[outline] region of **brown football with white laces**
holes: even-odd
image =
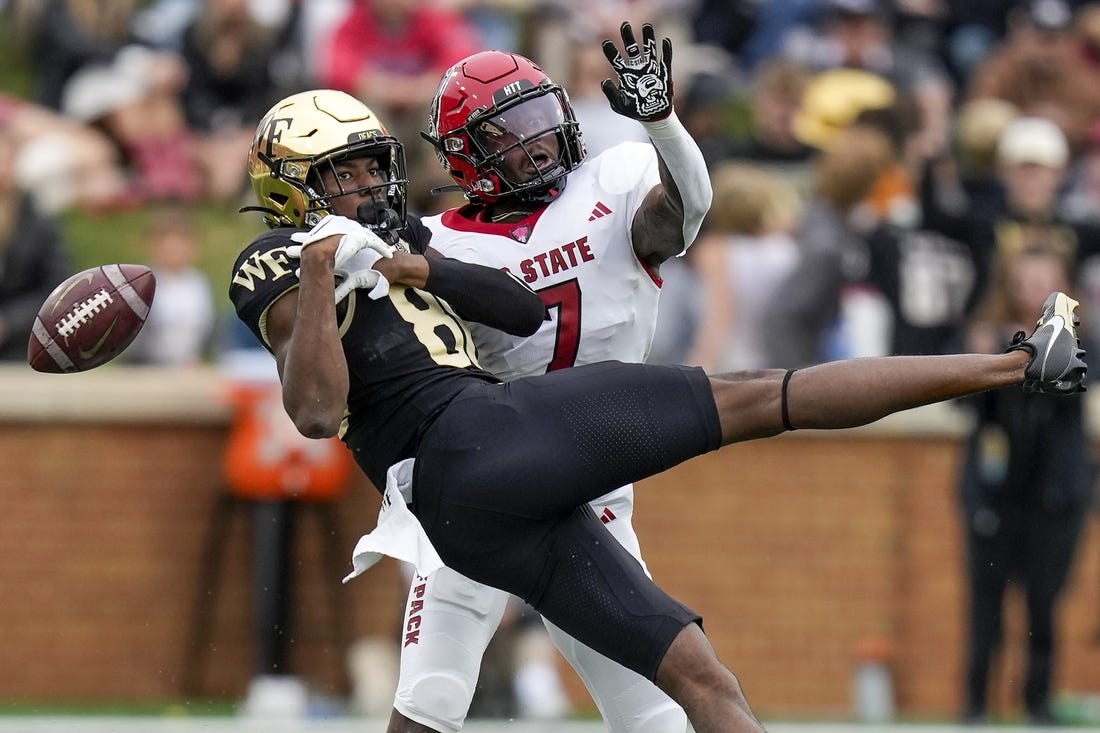
[[[154,274],[146,266],[134,264],[108,264],[87,269],[72,276],[57,286],[43,304],[36,317],[29,340],[27,359],[30,366],[39,372],[66,373],[86,371],[108,362],[118,356],[134,339],[145,323],[154,297],[156,283]]]

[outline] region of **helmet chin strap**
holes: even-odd
[[[520,192],[514,195],[517,200],[534,203],[543,204],[551,202],[559,196],[566,186],[568,178],[568,174],[564,173],[562,175],[551,182],[547,186]]]
[[[544,188],[527,191],[502,197],[491,205],[485,205],[491,221],[500,222],[514,217],[518,220],[527,216],[556,199],[562,192],[568,179],[564,176],[558,180]]]

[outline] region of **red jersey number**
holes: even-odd
[[[551,310],[558,309],[557,324],[553,355],[547,368],[547,372],[574,366],[578,355],[581,332],[581,293],[578,281],[573,279],[537,291],[547,308]]]

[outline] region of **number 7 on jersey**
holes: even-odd
[[[574,366],[578,355],[581,332],[581,293],[578,281],[573,279],[536,291],[549,310],[558,309],[557,320],[557,330],[555,338],[553,356],[547,368],[547,372]]]

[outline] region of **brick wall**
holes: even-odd
[[[889,643],[900,710],[909,716],[952,716],[960,710],[966,602],[962,564],[963,545],[953,481],[960,455],[956,437],[869,437],[817,432],[733,446],[689,462],[638,485],[636,523],[650,569],[662,586],[703,613],[708,632],[722,659],[741,677],[753,706],[763,715],[842,717],[851,713],[853,671],[862,645],[871,638]],[[1091,519],[1063,605],[1057,691],[1100,692],[1100,648],[1096,637],[1100,613],[1100,521]],[[1005,670],[992,697],[998,707],[1007,711],[1017,706],[1025,659],[1022,600],[1014,596],[1009,614]]]
[[[857,650],[869,638],[890,644],[900,707],[907,716],[952,716],[959,707],[964,602],[954,480],[958,455],[958,425],[926,429],[904,423],[896,430],[807,433],[738,445],[696,459],[638,485],[636,524],[651,572],[670,592],[703,614],[710,637],[724,661],[740,676],[759,715],[847,717]],[[190,670],[204,696],[234,699],[242,696],[251,673],[249,547],[246,516],[235,514],[218,566],[222,576],[215,588],[200,589],[201,556],[221,488],[218,468],[226,427],[218,408],[180,422],[146,414],[98,421],[88,409],[72,419],[55,419],[72,404],[31,412],[13,408],[0,384],[0,457],[3,530],[0,534],[0,700],[17,703],[92,700],[157,701],[179,697]],[[374,525],[379,495],[361,478],[334,507],[340,530],[335,559],[325,557],[322,527],[310,510],[301,512],[293,666],[320,692],[346,694],[345,640],[365,636],[396,638],[405,592],[397,563],[386,561],[349,585],[339,584],[356,537]],[[1057,690],[1100,691],[1100,651],[1095,635],[1100,618],[1100,534],[1095,518],[1089,525],[1063,608]],[[1023,618],[1017,603],[1009,616],[1008,665],[994,698],[1008,705],[1022,673]],[[195,654],[192,625],[200,592],[212,601],[208,645]],[[580,705],[590,705],[572,673],[569,687]]]

